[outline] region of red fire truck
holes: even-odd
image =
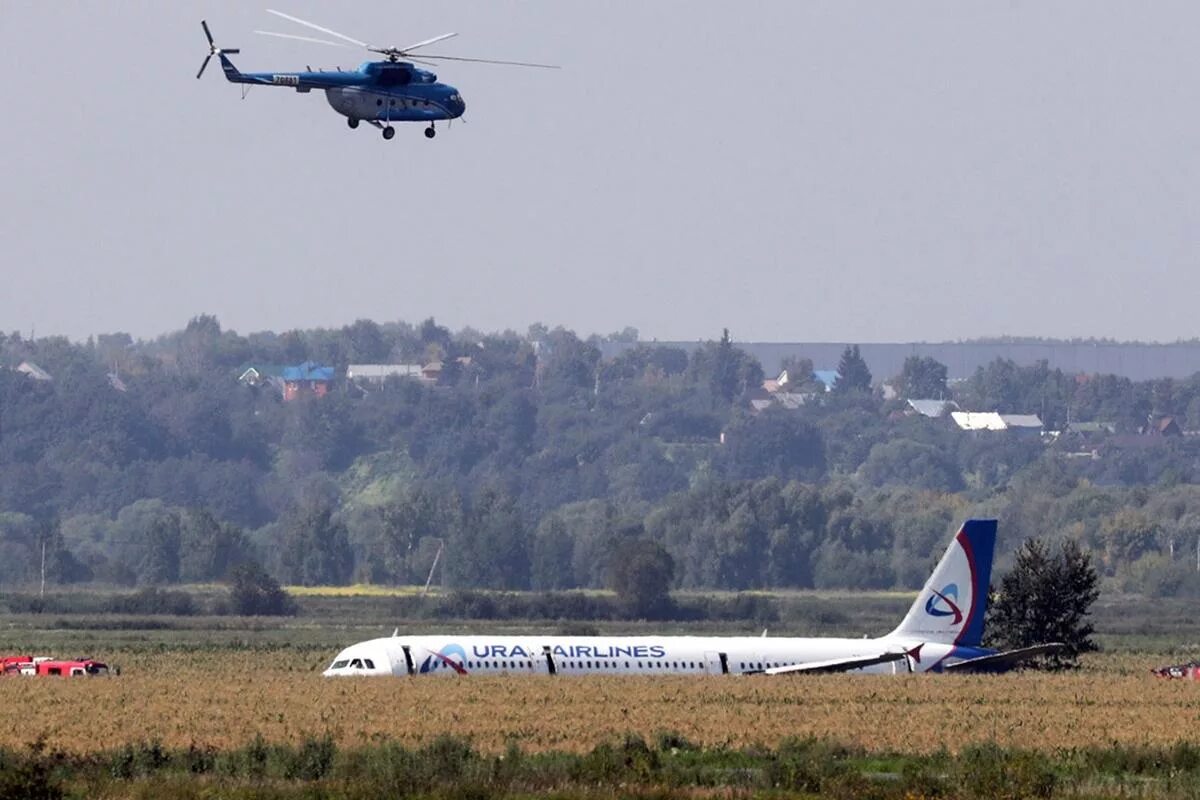
[[[0,675],[49,676],[100,676],[109,674],[109,668],[105,663],[91,659],[82,659],[66,660],[47,657],[17,656],[0,657]]]

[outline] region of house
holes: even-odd
[[[953,411],[959,411],[960,407],[957,403],[951,400],[919,399],[908,399],[909,415],[915,414],[930,418],[941,418]]]
[[[778,392],[771,394],[761,392],[753,395],[749,400],[751,411],[756,414],[760,413],[770,408],[779,408],[787,410],[797,410],[801,408],[815,396],[810,394],[791,392]]]
[[[352,364],[347,367],[346,376],[348,380],[361,384],[382,384],[391,378],[422,380],[422,366],[418,364]]]
[[[290,401],[308,393],[319,398],[326,395],[334,378],[334,368],[318,365],[314,362],[309,361],[296,366],[283,368],[282,377],[284,388],[283,397],[285,401]]]
[[[239,383],[255,387],[274,382],[281,381],[285,367],[281,365],[245,365],[238,377]]]
[[[1044,426],[1039,416],[1031,414],[1000,414],[1001,418],[1005,425],[1005,429],[1020,434],[1039,436]]]
[[[787,369],[781,371],[777,378],[764,380],[762,387],[768,394],[773,394],[782,390],[787,386],[790,380]]]
[[[950,415],[953,421],[962,431],[979,431],[983,430],[1000,431],[1007,429],[999,412],[979,412],[953,411]]]
[[[1040,434],[1043,426],[1042,422],[1037,415],[1018,414],[1001,414],[997,412],[975,412],[951,411],[950,416],[954,422],[963,431],[1010,431],[1021,434]]]
[[[16,367],[16,371],[21,373],[34,380],[47,382],[54,380],[48,372],[32,362],[28,361],[23,361]]]
[[[1116,424],[1107,422],[1078,422],[1072,421],[1067,424],[1067,432],[1077,434],[1084,436],[1093,436],[1112,435],[1116,433]]]
[[[443,362],[439,361],[432,361],[421,368],[421,378],[428,382],[436,384],[440,379],[443,369]]]
[[[1152,416],[1147,420],[1147,424],[1142,430],[1143,435],[1167,437],[1178,437],[1183,435],[1182,427],[1178,423],[1175,417],[1171,416]]]

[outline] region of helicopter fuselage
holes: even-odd
[[[354,123],[360,120],[385,124],[393,122],[430,122],[457,119],[465,113],[465,102],[455,87],[438,82],[436,75],[406,62],[379,61],[363,63],[357,70],[326,70],[279,73],[275,72],[241,73],[224,54],[218,54],[227,80],[234,83],[291,88],[302,93],[323,90],[331,107]]]

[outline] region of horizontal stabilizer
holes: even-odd
[[[944,667],[945,672],[959,672],[988,671],[999,668],[1004,668],[1043,655],[1051,654],[1060,651],[1067,646],[1063,643],[1048,643],[1010,650],[957,662]]]
[[[904,659],[910,653],[903,651],[898,651],[865,656],[861,656],[806,663],[764,669],[761,674],[774,675],[827,673],[843,672]]]

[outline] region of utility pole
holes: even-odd
[[[434,574],[444,550],[445,543],[444,540],[439,540],[439,546],[429,572],[422,593],[422,597],[428,593]],[[1200,552],[1200,545],[1198,545],[1198,552]]]
[[[40,591],[39,595],[40,599],[44,599],[46,572],[46,542],[44,536],[41,545],[41,571]]]

